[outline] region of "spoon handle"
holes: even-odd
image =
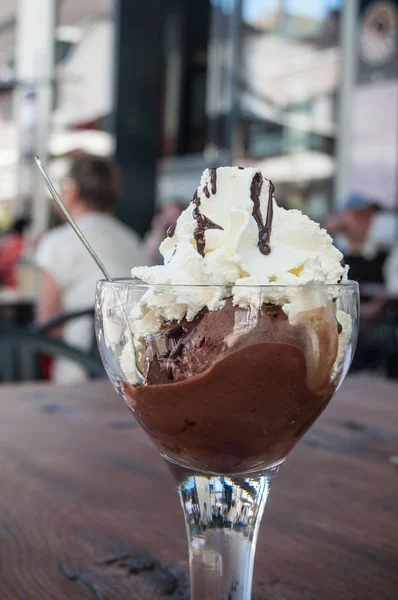
[[[42,174],[48,189],[51,195],[80,240],[84,245],[103,274],[106,279],[111,283],[112,278],[104,265],[80,229],[77,224],[68,211],[52,183],[39,157],[35,156],[36,163]]]

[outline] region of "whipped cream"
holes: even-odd
[[[341,327],[341,331],[338,337],[338,353],[333,369],[331,379],[334,381],[339,379],[341,383],[348,372],[352,358],[352,353],[345,354],[350,342],[352,333],[352,317],[344,311],[338,309],[336,312],[336,318]],[[339,376],[343,373],[343,377]]]
[[[282,306],[291,324],[304,323],[312,309],[328,305],[339,293],[337,284],[346,281],[348,268],[343,266],[343,256],[324,229],[297,210],[285,210],[277,205],[273,196],[274,186],[259,170],[251,168],[222,167],[205,170],[190,206],[183,212],[160,246],[160,251],[164,258],[164,265],[149,267],[135,267],[131,275],[150,285],[128,315],[131,337],[127,337],[119,358],[120,367],[126,379],[134,384],[139,382],[132,355],[135,355],[138,368],[142,373],[145,350],[145,336],[158,332],[166,321],[186,319],[191,322],[202,309],[213,311],[223,307],[227,298],[231,298],[234,305],[260,308],[264,302]],[[337,356],[331,377],[334,382],[349,366],[349,359],[343,364],[351,337],[352,327],[351,316],[337,309],[336,316],[341,326]],[[107,344],[113,347],[119,345],[124,324],[104,318],[104,331]]]
[[[324,229],[297,210],[285,210],[277,205],[273,196],[273,185],[257,168],[222,167],[204,171],[192,202],[179,218],[159,248],[166,264],[159,266],[134,268],[131,274],[146,283],[173,287],[149,289],[131,314],[133,333],[143,336],[158,330],[165,321],[186,318],[190,322],[203,307],[213,311],[223,306],[226,286],[230,287],[234,304],[245,306],[266,301],[281,305],[289,318],[301,311],[324,305],[333,297],[333,290],[301,294],[293,289],[281,289],[284,285],[335,284],[347,278],[347,270],[341,263],[343,256],[333,245],[331,238]],[[270,285],[275,289],[265,288],[256,293],[251,286]],[[185,286],[210,286],[194,288]]]

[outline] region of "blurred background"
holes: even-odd
[[[84,365],[91,376],[100,374],[94,345],[86,343],[74,357],[72,341],[57,333],[57,327],[93,313],[87,299],[71,306],[61,298],[66,284],[58,281],[42,247],[55,257],[57,250],[48,250],[49,231],[60,224],[32,158],[38,153],[60,190],[66,179],[82,186],[72,167],[88,154],[97,171],[110,162],[117,164],[122,178],[114,210],[119,221],[137,234],[136,263],[158,263],[157,248],[166,231],[189,201],[204,168],[229,164],[261,167],[274,181],[279,205],[300,209],[326,227],[351,264],[350,277],[360,280],[363,302],[361,333],[355,369],[371,369],[397,378],[398,348],[398,40],[398,1],[348,0],[123,0],[2,0],[0,7],[0,369],[0,381],[52,377],[46,356],[62,353]],[[43,310],[44,299],[62,294],[52,309]],[[40,273],[49,275],[45,288]]]

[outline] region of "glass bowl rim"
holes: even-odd
[[[344,282],[332,284],[321,283],[291,284],[280,284],[276,283],[258,284],[238,284],[234,283],[222,284],[193,284],[171,283],[166,284],[162,283],[146,283],[137,278],[116,278],[111,281],[104,279],[97,280],[97,288],[104,287],[116,287],[133,286],[137,289],[182,288],[190,288],[194,289],[207,288],[234,288],[232,287],[259,289],[267,289],[271,290],[280,289],[299,289],[304,288],[313,290],[318,289],[324,290],[331,289],[346,289],[359,290],[359,285],[357,281],[351,280],[347,280]]]

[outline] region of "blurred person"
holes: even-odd
[[[248,523],[247,507],[243,506],[241,508],[240,514],[238,520],[238,524],[246,526]]]
[[[337,247],[344,253],[345,261],[350,267],[349,273],[350,279],[358,280],[360,285],[366,283],[386,285],[385,268],[387,259],[396,239],[398,228],[398,218],[393,212],[383,210],[379,203],[361,194],[354,193],[349,197],[345,207],[342,211],[331,217],[324,225],[328,232],[332,236]],[[375,297],[369,298],[362,292],[362,299],[361,312],[363,317],[369,319],[374,318],[382,312],[386,305],[385,299]]]
[[[236,523],[238,516],[238,514],[235,500],[233,500],[231,504],[231,506],[224,520],[225,527],[229,528],[233,528]]]
[[[61,187],[61,197],[66,207],[90,243],[100,256],[111,277],[130,277],[132,266],[145,264],[145,257],[137,234],[115,218],[112,214],[115,208],[120,189],[120,177],[118,169],[102,158],[86,155],[78,157],[72,164],[70,170]],[[41,272],[41,282],[36,314],[36,322],[41,323],[47,322],[59,314],[71,312],[93,307],[97,280],[104,277],[68,223],[55,227],[43,235],[36,250],[35,261]],[[92,318],[70,320],[62,329],[54,332],[69,345],[85,350],[89,350],[94,340]],[[52,379],[60,383],[74,383],[86,379],[85,371],[77,365],[64,359],[56,359],[52,371]]]
[[[393,296],[398,298],[398,239],[396,244],[391,251],[386,262],[384,272],[385,272],[386,284],[388,292]]]
[[[221,511],[221,507],[216,507],[216,512],[213,517],[213,522],[215,527],[222,527],[224,523],[224,520]]]
[[[165,205],[152,219],[151,228],[144,238],[144,246],[147,257],[151,265],[162,264],[163,262],[163,258],[160,253],[159,250],[160,243],[164,240],[167,234],[167,230],[174,224],[182,212],[186,207],[184,203],[179,200],[175,200]]]
[[[5,287],[16,288],[18,283],[17,272],[17,265],[25,250],[26,246],[26,231],[30,223],[30,218],[23,217],[16,220],[13,225],[9,234],[5,236],[5,238],[0,247],[0,284]]]
[[[378,203],[361,194],[353,193],[347,200],[344,207],[341,211],[330,217],[324,225],[328,232],[334,239],[336,243],[344,254],[355,255],[362,255],[366,256],[372,254],[374,249],[369,248],[369,242],[373,241],[370,235],[372,225],[377,214],[381,209]]]
[[[398,379],[398,289],[392,290],[388,288],[389,290],[389,295],[384,301],[383,309],[370,318],[361,319],[357,346],[351,370],[354,371],[378,371],[390,378]]]
[[[383,210],[378,203],[358,194],[353,194],[349,199],[344,210],[340,213],[330,218],[325,227],[334,238],[336,245],[344,252],[346,261],[350,266],[349,277],[359,281],[360,286],[367,283],[383,285],[375,288],[375,292],[367,292],[365,287],[361,292],[361,312],[360,333],[353,363],[352,370],[380,370],[390,377],[398,377],[398,319],[397,302],[393,297],[398,291],[398,251],[396,246],[398,230],[398,217],[395,212]]]
[[[346,261],[350,266],[350,278],[361,282],[384,283],[384,267],[388,254],[395,243],[398,230],[398,218],[394,212],[383,210],[378,202],[361,194],[354,193],[349,197],[343,211],[331,216],[323,226],[334,239],[334,243],[343,252]]]
[[[398,379],[398,243],[390,252],[386,261],[384,269],[386,288],[386,296],[379,300],[384,302],[382,310],[361,322],[357,351],[357,355],[354,359],[354,368],[381,369],[388,378]]]

